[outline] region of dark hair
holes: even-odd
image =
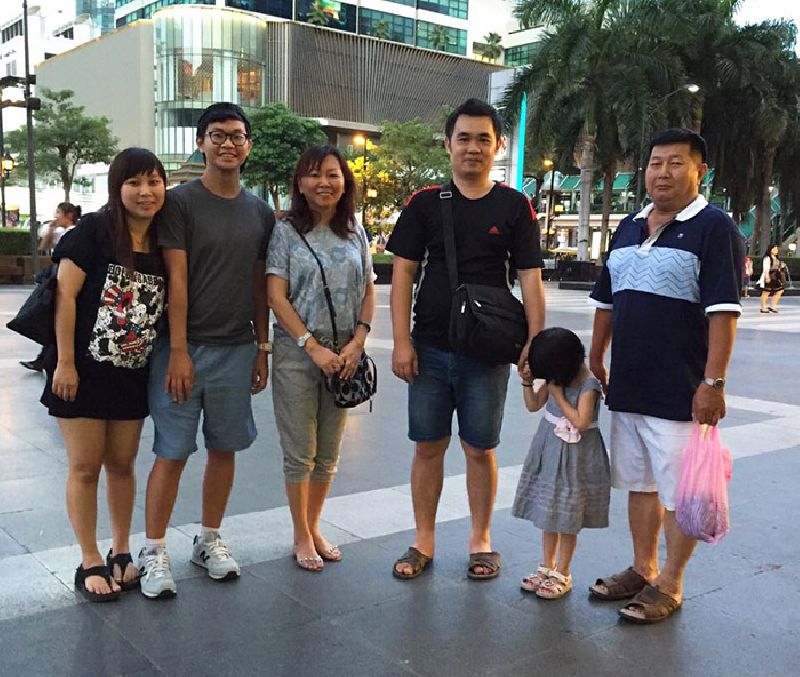
[[[207,107],[202,113],[197,123],[196,138],[200,139],[204,138],[209,125],[215,122],[222,122],[230,120],[239,120],[244,124],[246,133],[249,137],[251,133],[251,127],[250,122],[243,110],[239,105],[229,102],[218,102]]]
[[[141,174],[149,174],[154,171],[160,175],[166,188],[167,179],[163,165],[151,151],[142,148],[133,147],[122,150],[112,161],[108,176],[108,201],[104,208],[117,262],[129,269],[133,267],[132,242],[126,219],[126,211],[121,198],[121,189],[125,181]],[[155,218],[148,230],[149,247],[151,252],[158,252],[157,235],[157,221]]]
[[[74,225],[76,224],[82,215],[82,210],[80,206],[77,206],[69,202],[62,202],[57,205],[57,210],[60,210],[64,215],[69,217]]]
[[[657,133],[651,140],[648,155],[648,159],[654,147],[675,144],[688,144],[691,151],[697,152],[701,157],[703,163],[707,163],[707,145],[705,139],[697,133],[691,130],[683,128],[670,128]]]
[[[302,153],[296,164],[293,175],[291,190],[291,206],[286,217],[298,233],[304,234],[312,230],[314,226],[313,215],[305,197],[300,191],[300,179],[319,169],[327,156],[334,156],[338,162],[344,178],[344,193],[337,204],[335,213],[329,226],[336,235],[344,239],[354,230],[355,220],[355,196],[356,188],[354,176],[343,154],[337,147],[325,144],[313,146]]]
[[[458,118],[462,115],[473,117],[490,117],[496,138],[500,139],[502,131],[502,121],[498,112],[494,107],[482,100],[475,98],[470,98],[455,109],[447,118],[445,124],[445,136],[449,139],[452,135]]]
[[[576,334],[568,329],[557,327],[546,329],[537,334],[531,343],[528,357],[529,363],[532,367],[532,376],[563,387],[569,386],[578,374],[585,359],[585,348]]]

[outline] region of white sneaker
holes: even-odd
[[[227,545],[218,537],[213,541],[209,543],[204,542],[200,536],[195,536],[193,543],[192,563],[203,568],[207,569],[209,577],[215,580],[227,580],[239,577],[240,573],[240,568],[230,553]]]
[[[148,551],[142,547],[138,557],[138,565],[141,576],[140,583],[140,588],[143,595],[150,599],[166,598],[176,595],[177,591],[176,585],[172,575],[170,558],[165,548]]]

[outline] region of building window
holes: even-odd
[[[527,44],[510,47],[505,50],[505,65],[513,67],[526,65],[530,63],[539,43],[529,43]]]
[[[420,10],[425,10],[435,12],[462,19],[468,19],[468,0],[418,0],[417,7]]]
[[[410,18],[373,10],[361,8],[359,14],[359,32],[363,35],[368,35],[406,44],[414,44],[414,20]]]
[[[14,23],[7,27],[2,30],[1,37],[2,43],[7,42],[17,36],[23,35],[23,25],[22,18]]]
[[[463,30],[423,21],[417,21],[417,35],[416,46],[462,55],[466,55],[467,31]]]
[[[313,5],[318,5],[327,19],[326,27],[352,32],[356,32],[356,6],[342,2],[338,2],[334,0],[297,0],[296,4],[297,20],[308,21],[308,17]]]
[[[116,20],[116,27],[120,27],[138,20],[151,18],[155,11],[164,7],[187,4],[202,5],[214,5],[217,0],[156,0],[135,11],[121,17]]]
[[[416,0],[387,0],[390,2],[407,6],[412,7],[416,7]]]
[[[292,0],[226,0],[226,6],[237,9],[245,10],[282,18],[292,19]]]

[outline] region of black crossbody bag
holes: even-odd
[[[54,263],[45,267],[37,276],[35,288],[13,319],[6,324],[8,328],[46,347],[55,344],[55,331],[54,326],[55,304],[58,264]]]
[[[328,376],[323,373],[325,386],[327,390],[333,394],[336,406],[340,408],[352,408],[370,400],[371,411],[371,398],[377,393],[377,369],[375,363],[363,350],[353,378],[347,379],[342,379],[336,374]],[[331,318],[333,342],[333,351],[339,355],[340,349],[335,318],[336,314],[332,301],[332,297],[321,261],[304,236],[300,234],[301,239],[312,255],[319,267],[323,284],[324,294]]]
[[[490,363],[500,364],[517,363],[528,336],[528,327],[523,305],[508,288],[470,283],[459,284],[453,218],[452,187],[449,183],[443,186],[439,194],[441,205],[446,260],[452,297],[449,328],[449,342],[456,353]]]

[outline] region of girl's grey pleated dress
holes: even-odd
[[[582,432],[579,442],[569,443],[556,436],[554,424],[542,417],[522,470],[512,511],[513,516],[531,521],[542,530],[564,533],[577,533],[583,528],[603,528],[608,526],[610,491],[610,474],[608,457],[599,429],[595,427]],[[600,382],[591,375],[582,385],[565,389],[566,398],[575,407],[581,394],[590,389],[601,391]],[[544,409],[557,419],[563,417],[563,412],[550,395]],[[593,419],[596,423],[600,403],[598,399]]]

